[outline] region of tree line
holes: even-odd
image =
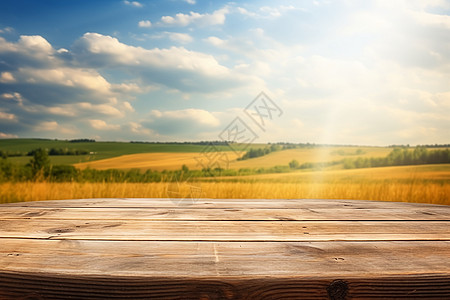
[[[278,151],[282,149],[282,146],[275,144],[273,144],[268,147],[262,148],[256,148],[258,149],[252,148],[245,153],[242,157],[238,158],[238,160],[245,160],[249,159],[263,156],[268,154],[272,152]]]
[[[91,153],[87,150],[80,149],[58,148],[50,148],[48,151],[48,155],[54,156],[63,155],[87,155]],[[0,150],[0,157],[5,158],[9,157],[26,156],[34,156],[34,155],[37,150],[38,149],[34,149],[32,150],[27,152],[13,151],[8,151]]]
[[[343,160],[343,166],[345,169],[377,167],[410,165],[433,164],[450,163],[450,149],[443,149],[429,150],[423,146],[414,147],[414,150],[410,150],[406,148],[395,148],[385,157],[373,158],[375,157],[365,158],[360,157],[356,159],[352,159],[348,158]]]

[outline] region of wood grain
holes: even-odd
[[[0,299],[284,299],[450,299],[450,207],[422,204],[340,200],[202,199],[189,206],[181,206],[169,199],[87,199],[18,203],[0,205]]]
[[[394,202],[350,200],[318,199],[198,199],[183,201],[179,199],[159,198],[97,198],[92,199],[57,200],[47,201],[22,202],[3,204],[1,205],[5,207],[44,207],[57,208],[80,207],[115,208],[115,207],[126,208],[177,208],[182,209],[191,207],[200,208],[211,208],[238,209],[246,207],[255,208],[265,208],[280,209],[287,208],[291,209],[298,208],[307,208],[311,209],[322,208],[327,209],[334,208],[357,209],[368,208],[372,209],[376,208],[385,209],[399,208],[414,209],[431,208],[440,209],[448,211],[448,206],[417,203]]]
[[[450,221],[420,221],[416,222],[394,221],[256,221],[136,221],[129,222],[120,220],[64,220],[12,220],[0,220],[0,236],[11,238],[67,239],[84,240],[88,239],[97,240],[121,240],[136,241],[140,240],[153,241],[290,241],[327,241],[344,240],[348,241],[363,240],[378,240],[382,241],[403,240],[450,240]]]
[[[108,220],[125,220],[129,221],[138,220],[188,220],[203,221],[232,220],[272,221],[276,220],[289,221],[300,221],[311,220],[322,221],[339,220],[348,221],[357,220],[366,221],[371,220],[400,221],[404,220],[419,221],[423,220],[450,221],[450,212],[444,207],[428,207],[411,209],[399,208],[360,208],[351,210],[347,208],[301,208],[289,209],[283,208],[279,209],[265,208],[248,208],[247,206],[238,209],[214,208],[205,209],[185,207],[163,208],[110,208],[84,207],[57,208],[41,207],[2,207],[0,213],[0,219],[23,219],[78,220],[81,216],[85,219]]]
[[[165,276],[183,277],[194,276],[198,277],[237,276],[265,277],[267,276],[326,277],[332,278],[341,276],[366,278],[367,276],[409,274],[426,274],[433,275],[442,274],[450,270],[449,251],[450,241],[435,243],[411,241],[389,242],[236,242],[142,241],[131,242],[123,241],[65,240],[43,240],[3,239],[0,254],[0,264],[4,270],[36,271],[45,270],[49,273],[57,273],[63,270],[65,274],[82,275],[97,275],[108,274],[112,276]]]

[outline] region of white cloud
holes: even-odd
[[[156,34],[150,35],[146,34],[142,35],[146,38],[157,39],[169,38],[172,41],[183,44],[189,43],[193,41],[194,40],[192,36],[186,33],[182,33],[172,32],[164,31],[166,32],[161,32]]]
[[[250,11],[245,8],[241,7],[237,7],[236,10],[238,13],[246,16],[254,18],[258,18],[271,19],[278,18],[285,14],[286,12],[294,10],[305,10],[302,8],[297,8],[292,5],[291,5],[286,6],[282,5],[277,7],[265,6],[260,7],[258,10],[254,11]]]
[[[143,4],[137,1],[129,1],[125,0],[124,2],[127,6],[128,5],[136,7],[143,7]]]
[[[32,64],[36,67],[44,67],[48,68],[54,66],[58,63],[58,59],[55,56],[56,51],[52,47],[42,36],[26,36],[22,35],[16,43],[9,42],[0,36],[0,55],[2,55],[3,59],[9,59],[8,63],[10,68],[18,68],[24,66],[28,66]]]
[[[193,122],[199,124],[207,126],[211,126],[215,127],[219,125],[220,121],[212,114],[206,110],[198,109],[186,109],[182,110],[166,111],[152,110],[149,116],[159,119],[163,119],[175,121],[178,120]]]
[[[0,33],[10,33],[14,31],[15,30],[11,27],[6,27],[2,29],[0,29]]]
[[[189,43],[193,41],[193,39],[189,34],[181,33],[175,33],[171,32],[169,33],[168,34],[169,38],[173,41],[181,43]]]
[[[237,7],[236,9],[239,14],[240,12],[240,14],[252,17],[257,17],[258,15],[256,13],[248,11],[247,9],[241,7]]]
[[[163,111],[157,110],[153,110],[150,112],[148,121],[141,122],[144,126],[160,134],[169,136],[174,134],[180,136],[184,136],[183,140],[187,138],[185,135],[189,134],[191,138],[203,132],[211,132],[211,130],[215,130],[220,124],[220,120],[211,113],[205,110],[199,109],[183,109],[181,110]]]
[[[259,9],[261,12],[270,17],[279,17],[281,16],[281,12],[276,8],[265,6]]]
[[[122,103],[123,108],[127,111],[134,112],[135,110],[129,102],[126,101]]]
[[[226,44],[226,41],[214,36],[211,36],[206,39],[205,40],[209,43],[217,47],[220,47]]]
[[[86,111],[98,113],[114,117],[123,117],[124,113],[115,107],[111,105],[106,104],[94,105],[90,103],[86,102],[81,102],[77,104],[79,108]]]
[[[16,76],[22,80],[31,84],[43,83],[71,87],[88,90],[105,95],[111,95],[111,86],[97,71],[90,69],[79,69],[63,67],[59,67],[61,68],[48,69],[21,68],[16,72]]]
[[[116,89],[95,69],[91,67],[80,67],[66,61],[59,56],[62,54],[73,55],[66,49],[56,51],[45,39],[40,36],[21,36],[17,43],[10,43],[0,37],[0,55],[11,68],[9,71],[0,73],[0,83],[13,83],[17,93],[21,95],[31,103],[47,104],[51,105],[63,102],[67,103],[79,101],[87,98],[94,102],[111,102],[109,100],[122,92]]]
[[[152,25],[151,21],[147,20],[142,20],[138,22],[138,26],[144,28],[148,28],[152,26]]]
[[[42,52],[50,53],[54,51],[50,43],[45,39],[41,36],[37,35],[33,36],[27,36],[21,35],[20,39],[18,44],[23,48],[31,51]]]
[[[120,129],[120,125],[107,124],[105,121],[96,119],[92,119],[94,120],[89,120],[89,122],[92,128],[99,130],[116,130]]]
[[[74,110],[72,105],[64,105],[66,106],[62,106],[46,107],[41,110],[49,112],[51,114],[63,116],[67,116],[72,117],[76,116],[76,111]]]
[[[209,75],[214,75],[214,73],[226,73],[228,69],[218,64],[213,56],[197,52],[187,50],[181,47],[172,47],[168,49],[161,49],[157,48],[149,50],[139,47],[130,46],[120,42],[115,38],[94,33],[86,33],[80,41],[83,45],[84,50],[88,51],[92,54],[97,54],[102,56],[106,63],[119,66],[121,65],[130,67],[137,66],[151,66],[163,68],[174,68],[178,70],[196,70]],[[96,56],[92,59],[100,58]]]
[[[441,15],[424,12],[409,12],[412,16],[419,24],[427,26],[432,26],[436,28],[439,28],[450,29],[450,15]]]
[[[12,100],[18,103],[19,106],[23,106],[23,98],[20,93],[15,92],[13,93],[4,93],[1,95],[0,96],[4,99],[8,100]]]
[[[185,2],[189,4],[194,5],[196,4],[196,0],[184,0]]]
[[[192,10],[189,14],[177,13],[174,17],[170,16],[165,16],[161,17],[161,24],[168,26],[187,26],[192,24],[202,26],[206,26],[219,25],[224,24],[226,17],[230,10],[226,7],[214,11],[212,14],[201,14],[196,12],[192,12]]]
[[[135,134],[147,136],[157,136],[157,134],[153,131],[149,129],[144,127],[140,124],[136,122],[130,122],[128,125],[130,131]]]
[[[0,111],[0,120],[17,121],[17,117],[13,114],[7,113]]]
[[[145,90],[140,86],[136,83],[123,83],[119,84],[113,84],[112,86],[112,90],[116,92],[125,93],[123,94],[138,93],[143,93]]]
[[[86,33],[76,44],[78,59],[87,65],[95,65],[106,68],[126,68],[127,72],[137,74],[141,79],[149,84],[162,84],[168,87],[187,92],[196,91],[202,92],[223,90],[248,84],[254,79],[232,71],[218,63],[214,56],[198,52],[188,50],[182,47],[173,47],[166,49],[155,48],[150,50],[139,47],[130,46],[120,42],[115,38],[94,33]]]
[[[72,135],[78,133],[78,130],[74,128],[70,128],[66,126],[63,126],[59,124],[55,121],[44,121],[39,123],[33,128],[33,130],[39,132],[54,132],[64,134]]]
[[[21,36],[17,42],[9,42],[0,37],[0,57],[2,57],[0,64],[8,64],[8,71],[0,72],[0,99],[2,106],[8,113],[1,111],[0,120],[14,121],[20,119],[20,128],[28,128],[40,134],[53,134],[57,133],[67,136],[72,136],[80,131],[73,125],[65,125],[85,119],[96,119],[102,116],[121,118],[135,110],[127,100],[134,98],[129,94],[144,92],[150,89],[140,87],[137,83],[122,83],[110,84],[99,72],[94,66],[83,66],[73,60],[73,52],[62,48],[56,51],[42,36]],[[48,118],[58,118],[48,122]]]
[[[55,121],[45,121],[40,123],[33,129],[36,131],[55,131],[58,127],[59,126],[57,122]]]
[[[18,136],[13,134],[9,134],[1,132],[0,133],[0,139],[5,139],[18,138]]]
[[[0,75],[0,83],[12,83],[16,81],[13,75],[9,72],[2,72]]]

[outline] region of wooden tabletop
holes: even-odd
[[[0,299],[282,299],[317,299],[420,298],[450,299],[450,206],[372,201],[326,200],[300,199],[296,200],[202,199],[193,203],[173,201],[169,199],[86,199],[14,203],[0,205]]]

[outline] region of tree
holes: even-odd
[[[12,171],[12,166],[10,162],[5,158],[0,158],[0,182],[5,181],[11,179]]]
[[[31,171],[32,169],[32,175],[36,178],[43,175],[43,176],[47,176],[49,174],[50,168],[50,162],[47,151],[45,149],[39,148],[34,151],[33,156],[30,161]]]
[[[76,168],[72,166],[68,165],[56,165],[51,168],[51,180],[57,182],[64,182],[76,180],[76,179],[78,172]]]
[[[294,161],[293,159],[290,163],[289,161],[289,167],[292,169],[297,169],[301,166],[300,165],[298,161],[294,159]]]

